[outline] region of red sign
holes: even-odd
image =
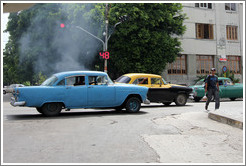
[[[227,58],[220,58],[219,61],[227,61]]]
[[[104,59],[109,59],[109,52],[100,52],[99,55]]]

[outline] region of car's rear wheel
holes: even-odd
[[[46,116],[55,116],[59,115],[62,109],[62,104],[60,103],[47,103],[43,105],[42,108],[42,114],[44,114]]]
[[[134,113],[139,111],[141,106],[141,102],[139,98],[135,97],[132,97],[128,99],[125,106],[127,112]]]
[[[42,108],[40,107],[36,107],[36,110],[40,113],[42,113]]]
[[[173,102],[163,102],[164,105],[168,106]]]
[[[7,91],[3,90],[3,94],[6,94],[6,92]]]
[[[187,96],[184,94],[178,94],[175,100],[175,104],[178,106],[184,106],[186,104],[187,100]]]

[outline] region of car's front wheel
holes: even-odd
[[[178,94],[175,100],[175,104],[178,106],[184,106],[186,104],[187,100],[187,96],[184,94]]]
[[[42,112],[40,112],[46,116],[55,116],[59,115],[62,109],[62,104],[60,103],[47,103],[42,106]]]
[[[139,98],[135,97],[132,97],[128,99],[125,106],[127,112],[129,112],[134,113],[139,111],[141,106],[141,102]]]

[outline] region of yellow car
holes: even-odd
[[[192,88],[185,86],[174,84],[169,84],[159,75],[152,74],[138,73],[131,73],[123,75],[114,81],[117,83],[121,83],[134,84],[141,86],[144,86],[149,88],[148,95],[148,101],[149,99],[151,103],[152,102],[162,103],[166,105],[170,105],[174,101],[176,105],[181,106],[185,105],[189,96],[192,98]]]

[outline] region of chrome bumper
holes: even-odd
[[[150,102],[147,98],[146,101],[145,99],[143,103],[146,104],[150,104]]]
[[[193,92],[189,94],[189,99],[194,99],[195,93]]]
[[[15,98],[13,97],[11,97],[11,101],[10,104],[15,107],[18,106],[24,106],[26,102],[24,101],[16,102]]]

